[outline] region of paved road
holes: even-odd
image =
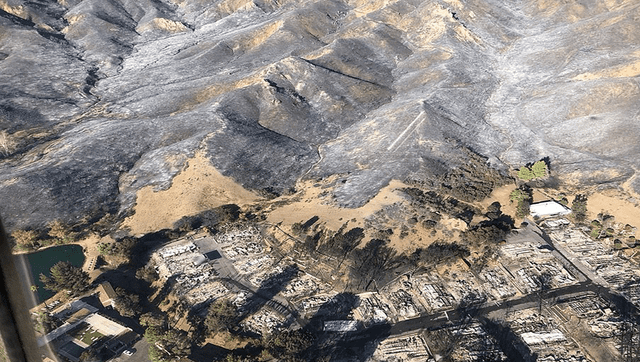
[[[444,312],[436,313],[394,323],[389,330],[389,334],[400,334],[419,329],[435,329],[440,328],[446,324],[458,322],[467,316],[464,311],[455,310],[447,311],[448,320]],[[508,300],[498,304],[491,302],[478,307],[475,311],[477,315],[485,315],[501,310],[516,310],[529,308],[538,306],[539,298],[537,294],[530,294],[517,299]],[[543,296],[543,300],[553,300],[559,298],[565,298],[572,297],[589,292],[598,293],[599,287],[589,282],[584,282],[578,284],[552,290],[546,292]]]

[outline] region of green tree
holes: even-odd
[[[135,317],[141,312],[140,301],[139,295],[127,292],[123,289],[119,287],[115,289],[117,296],[115,299],[115,308],[122,316],[127,317]]]
[[[305,329],[297,329],[299,330],[287,331],[282,331],[268,338],[263,342],[265,348],[272,356],[276,356],[281,360],[285,361],[300,360],[301,355],[310,347],[313,345],[315,338],[312,333]]]
[[[524,218],[525,216],[529,214],[529,210],[530,204],[532,197],[530,189],[525,189],[519,188],[511,192],[510,197],[510,202],[516,202],[516,216],[520,218]]]
[[[141,315],[139,319],[140,324],[143,326],[160,328],[161,329],[165,327],[167,323],[166,315],[162,314],[157,314],[152,312],[148,312]]]
[[[547,164],[542,160],[536,162],[531,166],[531,170],[534,178],[543,178],[547,176],[548,175],[548,171]]]
[[[227,299],[218,299],[210,306],[204,322],[205,326],[211,334],[230,330],[234,324],[238,316],[238,309]]]
[[[99,362],[104,360],[103,356],[101,356],[101,353],[95,348],[91,348],[91,347],[82,352],[80,356],[79,361],[82,362]]]
[[[38,234],[35,230],[16,230],[11,233],[11,237],[15,244],[18,249],[26,249],[28,250],[36,248],[37,244],[37,240]]]
[[[44,334],[48,333],[58,327],[55,319],[46,312],[38,312],[35,316],[35,322],[36,330]]]
[[[59,243],[69,243],[75,241],[76,234],[72,231],[70,227],[59,220],[55,220],[47,225],[49,229],[48,235]]]
[[[586,219],[587,207],[587,199],[586,195],[581,194],[577,194],[574,199],[571,206],[572,211],[574,217],[577,222],[582,222]]]
[[[548,168],[546,162],[543,160],[535,162],[532,166],[523,166],[517,171],[517,175],[520,180],[527,181],[535,179],[544,178],[548,176]]]
[[[50,278],[40,273],[40,279],[44,284],[46,289],[56,292],[65,290],[69,291],[74,295],[78,295],[86,290],[89,285],[89,274],[78,267],[73,266],[72,264],[66,261],[62,261],[55,264],[50,270]]]
[[[532,171],[529,167],[525,166],[523,166],[517,171],[517,175],[519,179],[526,181],[530,180],[534,178],[534,175]]]
[[[180,358],[189,356],[191,352],[191,344],[188,337],[186,332],[182,330],[174,329],[169,329],[164,335],[162,339],[162,344],[165,349],[174,356]]]
[[[191,344],[185,331],[172,329],[168,330],[164,330],[156,327],[148,327],[145,331],[144,337],[149,343],[149,357],[152,362],[160,362],[187,357],[191,352]]]

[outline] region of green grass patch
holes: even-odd
[[[73,337],[79,340],[88,345],[90,345],[97,340],[105,336],[98,332],[85,322],[81,323],[79,328],[69,334]]]

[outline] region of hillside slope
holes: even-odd
[[[5,131],[4,146],[0,148],[0,213],[10,228],[36,227],[56,218],[74,223],[84,217],[131,213],[138,191],[148,185],[164,190],[197,151],[202,151],[217,170],[247,188],[268,196],[292,193],[299,179],[326,180],[337,205],[361,207],[392,179],[436,184],[446,175],[466,170],[478,154],[486,159],[486,166],[503,171],[547,156],[564,182],[577,185],[620,184],[627,181],[632,190],[640,191],[640,182],[635,176],[639,167],[640,105],[640,4],[634,1],[557,2],[542,0],[499,1],[495,0],[302,1],[232,0],[205,2],[197,0],[86,0],[46,1],[0,0],[0,129]]]

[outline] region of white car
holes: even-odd
[[[128,349],[123,352],[123,354],[127,356],[129,356],[133,355],[134,352],[131,350]]]

